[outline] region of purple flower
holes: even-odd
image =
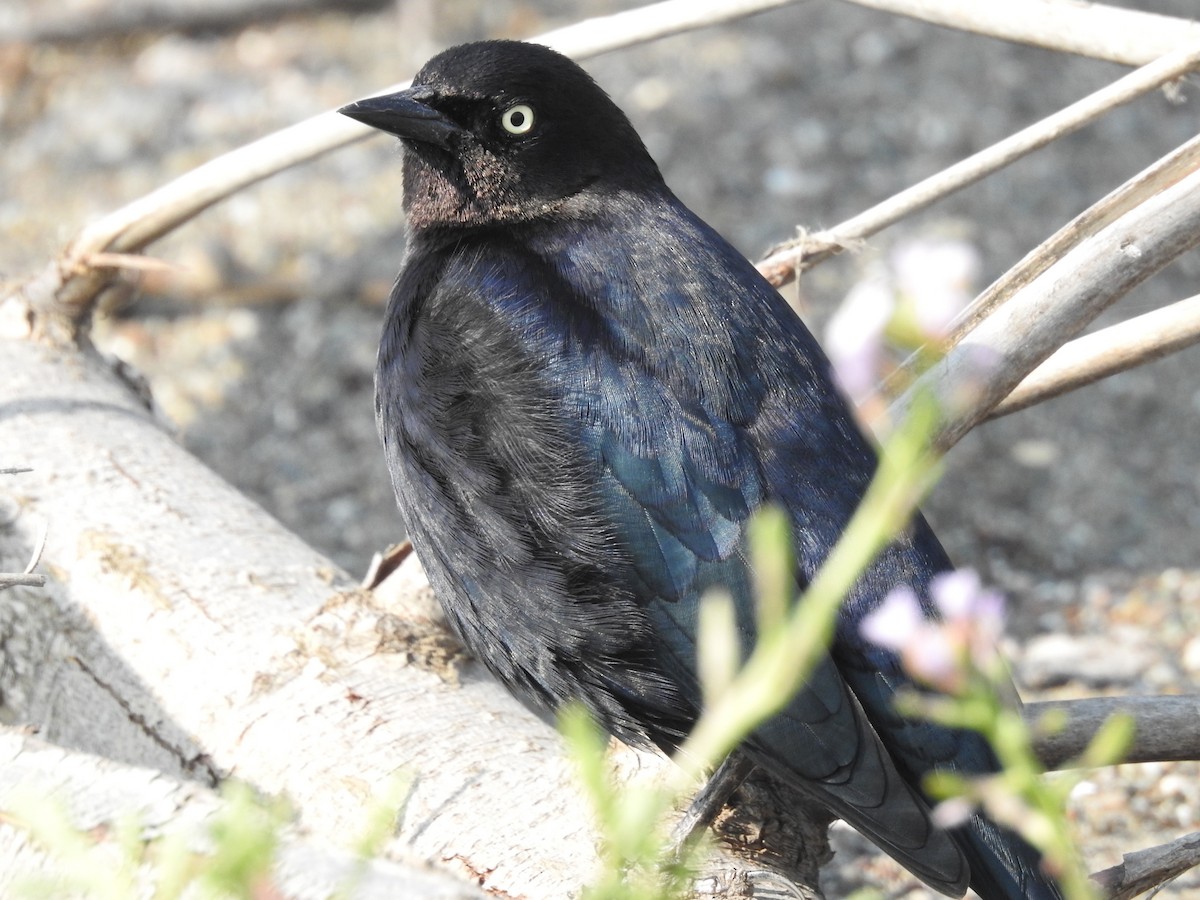
[[[829,321],[825,335],[825,348],[833,364],[836,375],[844,391],[857,402],[869,394],[880,377],[883,355],[885,331],[895,311],[895,297],[888,278],[880,273],[854,285]]]
[[[872,643],[898,653],[905,668],[918,680],[950,693],[961,691],[971,670],[990,671],[998,660],[997,645],[1003,630],[1004,604],[1000,593],[983,587],[977,573],[968,568],[940,574],[932,580],[930,589],[936,613],[926,612],[911,587],[904,585],[894,588],[860,624],[860,633]]]
[[[956,318],[973,298],[973,287],[981,268],[980,255],[974,246],[962,240],[927,238],[905,241],[897,244],[891,255],[890,267],[895,274],[897,291],[914,304],[914,312],[918,327],[927,339],[936,340],[946,336]]]
[[[885,372],[888,356],[888,330],[894,320],[910,324],[921,341],[941,342],[948,334],[953,322],[973,297],[973,285],[981,265],[978,251],[968,242],[938,238],[921,238],[899,241],[884,264],[875,264],[861,281],[853,286],[827,325],[824,344],[842,388],[858,404],[868,397]]]
[[[908,585],[901,585],[891,590],[877,608],[864,618],[859,628],[864,637],[880,646],[899,651],[918,636],[926,623],[915,592]]]

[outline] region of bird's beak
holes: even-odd
[[[363,123],[406,140],[431,144],[448,150],[453,148],[453,138],[464,130],[450,119],[424,102],[430,95],[424,90],[411,88],[395,93],[363,99],[340,108],[338,112]]]

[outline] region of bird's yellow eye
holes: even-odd
[[[513,135],[524,135],[532,129],[534,122],[534,112],[528,104],[517,104],[504,111],[501,118],[501,123],[505,131]]]

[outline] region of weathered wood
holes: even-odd
[[[914,18],[930,23],[1003,39],[1130,65],[1141,65],[1200,40],[1200,22],[1082,0],[1008,0],[1004,3],[964,3],[959,0],[848,0],[855,4]]]
[[[124,765],[105,758],[67,750],[12,729],[0,728],[0,810],[19,805],[23,794],[50,797],[64,805],[74,828],[102,839],[116,831],[126,817],[134,815],[143,840],[182,835],[194,852],[208,852],[211,848],[207,825],[223,802],[215,792],[190,781],[169,777],[155,769]],[[325,900],[353,883],[356,900],[473,900],[484,896],[480,889],[411,861],[393,862],[378,860],[362,862],[352,853],[302,840],[293,829],[284,829],[271,880],[284,896],[298,900]],[[17,896],[20,885],[35,877],[52,878],[61,873],[64,862],[33,842],[28,831],[16,823],[0,820],[0,896]],[[139,883],[147,889],[154,877],[149,865],[139,869]]]
[[[0,692],[3,720],[35,729],[43,740],[209,786],[232,774],[267,792],[285,794],[298,810],[300,838],[337,848],[361,834],[369,803],[399,771],[416,779],[390,854],[443,867],[497,895],[552,900],[575,896],[598,865],[591,815],[554,729],[515,701],[450,639],[415,556],[375,591],[367,592],[184,451],[96,354],[0,338],[0,456],[34,470],[0,484],[22,511],[0,539],[0,569],[25,564],[47,518],[52,522],[42,562],[50,577],[44,589],[19,587],[0,593]],[[820,897],[811,885],[829,849],[801,797],[760,777],[743,791],[737,812],[723,817],[722,841],[701,885],[708,897],[740,896],[750,872],[784,897]],[[666,763],[660,756],[620,753],[622,779],[656,778]]]
[[[1131,763],[1194,760],[1200,759],[1200,696],[1196,695],[1098,697],[1061,701],[1045,701],[1025,706],[1025,719],[1036,735],[1036,752],[1043,766],[1049,770],[1066,768],[1082,755],[1091,739],[1111,716],[1119,713],[1131,717],[1135,725],[1135,735],[1132,746],[1122,761]],[[1066,720],[1061,730],[1047,731],[1039,726],[1046,715],[1065,715]]]
[[[1062,254],[1052,264],[971,329],[952,349],[919,378],[892,407],[892,414],[903,415],[915,397],[927,391],[939,401],[945,415],[933,444],[944,452],[990,413],[1030,372],[1116,300],[1178,256],[1200,242],[1200,171],[1193,170]],[[966,402],[958,401],[966,392],[971,398]]]
[[[1193,832],[1167,844],[1125,854],[1121,863],[1092,876],[1109,900],[1130,900],[1168,882],[1173,878],[1200,864],[1200,832]]]
[[[1077,339],[1062,346],[1024,379],[992,412],[992,418],[1008,414],[1117,373],[1155,360],[1200,342],[1200,296],[1193,296]]]
[[[0,569],[23,566],[46,518],[52,521],[42,565],[51,577],[45,589],[15,587],[0,594],[0,692],[5,720],[34,727],[45,740],[209,785],[230,772],[268,792],[285,792],[298,808],[302,835],[335,845],[361,834],[367,803],[401,769],[416,777],[399,840],[409,855],[452,869],[502,895],[555,898],[569,896],[595,866],[594,835],[557,735],[472,664],[461,664],[435,624],[427,589],[410,580],[391,604],[365,591],[180,448],[95,355],[46,348],[27,341],[0,341],[0,458],[35,470],[0,484],[22,510],[0,545]]]

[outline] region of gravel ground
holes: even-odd
[[[371,421],[371,371],[384,297],[403,250],[395,144],[377,138],[270,180],[211,210],[152,249],[185,272],[98,323],[97,342],[143,369],[187,446],[292,528],[355,573],[400,531]],[[591,60],[587,66],[632,117],[676,192],[752,258],[801,227],[828,226],[1119,76],[1118,67],[946,31],[830,0],[810,0],[776,12]],[[980,428],[956,447],[926,511],[957,562],[977,568],[1010,596],[1015,669],[1027,697],[1196,692],[1200,671],[1200,468],[1200,354],[1192,350]],[[529,34],[631,4],[610,2],[414,2],[354,15],[325,13],[189,31],[144,30],[80,40],[0,43],[0,277],[14,279],[36,268],[86,222],[231,147],[409,75],[433,49],[470,38]],[[796,301],[817,327],[867,268],[899,240],[946,235],[970,242],[982,257],[981,287],[1074,214],[1197,131],[1195,84],[1146,98],[872,240],[861,253],[825,264],[806,277]],[[1194,764],[1125,766],[1095,774],[1077,788],[1072,805],[1091,869],[1112,865],[1121,853],[1200,828],[1200,773]],[[831,898],[862,884],[883,885],[892,896],[925,896],[846,829],[827,880]],[[1121,302],[1102,325],[1197,292],[1200,256],[1192,254]],[[48,13],[32,0],[10,0],[0,12],[0,35],[32,32]],[[101,20],[118,5],[72,0],[54,14],[75,26]],[[1169,886],[1161,896],[1200,897],[1200,877],[1192,874]],[[1192,2],[1126,3],[1178,16],[1195,12]],[[154,0],[146,8],[172,14],[188,10],[188,3]]]

